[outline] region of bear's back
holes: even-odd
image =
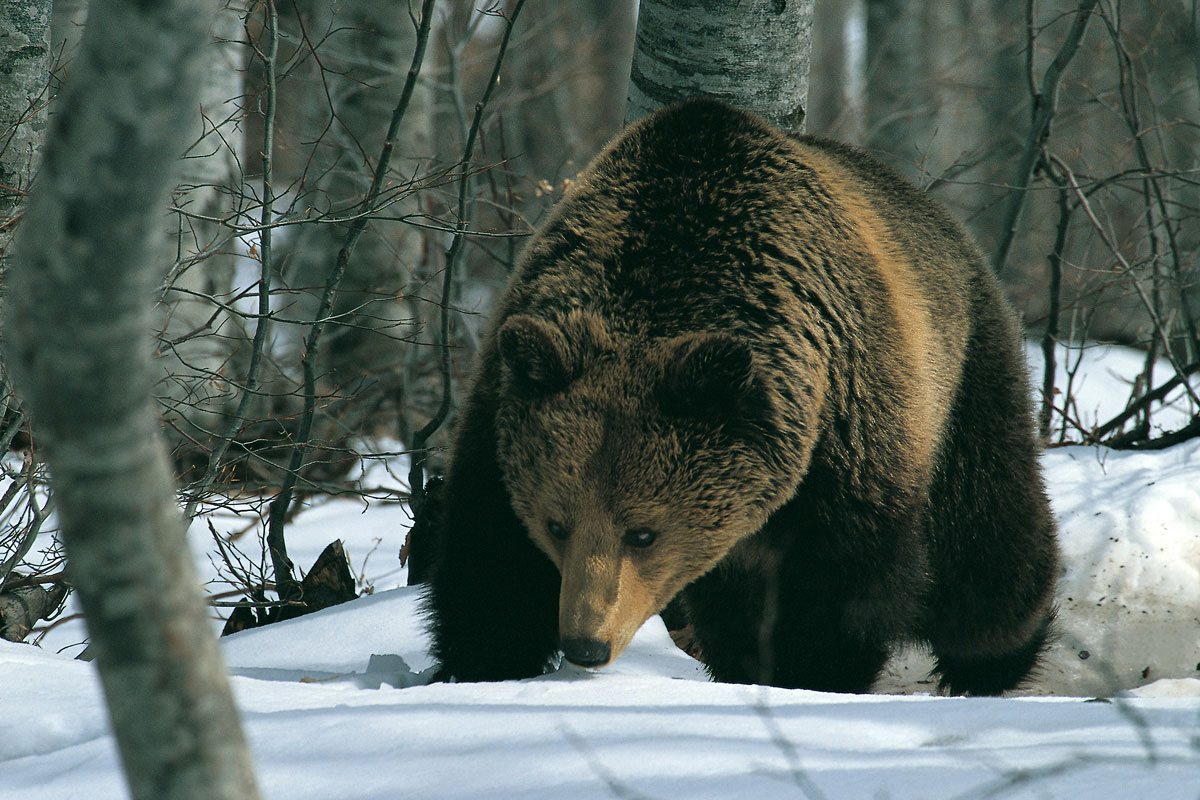
[[[649,334],[670,335],[678,329],[727,328],[747,317],[771,325],[771,305],[756,288],[781,270],[791,271],[783,281],[818,294],[822,288],[796,272],[836,269],[844,281],[857,281],[856,271],[892,270],[917,287],[915,302],[933,304],[929,311],[945,335],[962,340],[967,325],[963,302],[971,280],[985,268],[973,243],[941,205],[859,150],[815,137],[788,138],[752,116],[715,101],[696,98],[633,128],[609,147],[583,175],[532,242],[512,288],[526,311],[542,307],[552,313],[579,307],[625,308],[629,318],[656,329]],[[841,264],[829,264],[829,252],[838,252]],[[679,308],[679,297],[688,298],[687,308]]]
[[[709,99],[687,101],[631,128],[594,161],[530,245],[496,322],[514,310],[556,320],[576,311],[595,312],[619,340],[651,342],[694,331],[728,332],[748,342],[780,375],[781,392],[792,394],[786,375],[803,374],[805,364],[833,359],[836,371],[852,378],[832,386],[834,404],[853,410],[851,379],[878,396],[903,397],[923,461],[937,446],[960,375],[959,367],[970,331],[970,291],[987,271],[971,241],[940,205],[858,150],[812,137],[789,138],[756,117]],[[799,394],[783,398],[785,406],[804,401]]]

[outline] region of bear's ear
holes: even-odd
[[[671,340],[665,345],[664,372],[659,392],[660,405],[666,412],[682,416],[723,415],[746,409],[748,399],[757,394],[753,353],[746,343],[727,335],[705,333],[684,335]]]
[[[557,391],[566,387],[575,376],[569,347],[561,331],[553,325],[545,321],[525,315],[514,315],[506,320],[498,331],[498,346],[501,357],[517,379],[542,391]]]

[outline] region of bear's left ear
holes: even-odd
[[[504,362],[518,379],[543,391],[557,391],[566,387],[575,377],[570,350],[561,330],[546,321],[524,315],[514,315],[506,320],[498,331],[498,348]]]
[[[664,373],[659,389],[659,401],[665,412],[684,416],[721,415],[746,409],[747,401],[758,394],[753,353],[745,342],[723,334],[701,333],[681,336],[667,342],[664,348]]]

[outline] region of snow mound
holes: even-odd
[[[1200,678],[1200,443],[1198,439],[1159,453],[1114,452],[1100,448],[1069,447],[1049,451],[1044,458],[1048,483],[1053,487],[1053,505],[1059,524],[1064,566],[1058,593],[1062,637],[1047,671],[1047,689],[1060,694],[1107,694],[1168,678]]]

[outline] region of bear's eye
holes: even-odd
[[[546,530],[553,538],[560,541],[564,541],[568,538],[569,530],[562,524],[556,521],[552,520],[546,523]]]
[[[649,528],[635,528],[627,531],[623,538],[625,543],[630,546],[636,548],[646,548],[653,544],[657,538],[657,533],[653,530]]]

